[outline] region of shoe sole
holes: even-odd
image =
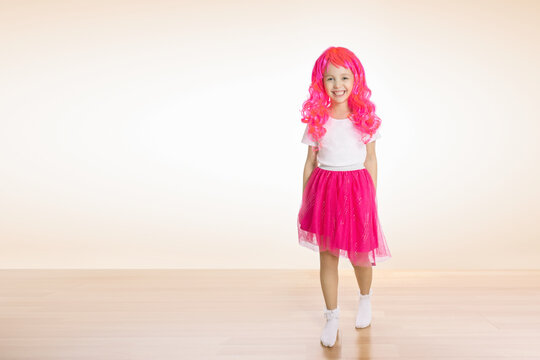
[[[367,325],[362,327],[359,327],[355,325],[356,330],[357,329],[360,329],[365,328],[371,326],[371,323]]]

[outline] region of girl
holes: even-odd
[[[303,195],[297,221],[299,244],[319,252],[320,258],[320,280],[325,303],[324,312],[326,323],[321,336],[321,343],[325,346],[333,346],[337,338],[340,308],[337,304],[338,274],[338,262],[340,257],[347,257],[353,265],[359,289],[359,303],[355,327],[364,328],[371,324],[372,266],[391,257],[378,217],[376,196],[377,162],[375,151],[375,140],[381,137],[379,130],[381,120],[375,113],[375,106],[369,99],[372,93],[366,84],[363,66],[354,53],[344,47],[330,47],[316,60],[312,73],[312,82],[309,88],[310,97],[303,105],[301,122],[307,123],[302,142],[309,145],[303,176]]]

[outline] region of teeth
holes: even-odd
[[[341,96],[345,94],[345,91],[333,91],[334,94],[338,96]]]

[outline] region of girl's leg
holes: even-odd
[[[372,281],[372,265],[364,266],[355,266],[353,265],[357,282],[360,289],[360,294],[364,295],[368,294],[371,287]]]
[[[359,303],[355,326],[357,328],[364,328],[370,325],[372,316],[371,313],[371,296],[370,291],[372,280],[372,268],[371,263],[370,265],[358,266],[354,266],[355,273],[358,285],[360,289]]]
[[[322,332],[321,338],[321,343],[325,346],[333,347],[336,342],[339,326],[339,316],[340,310],[337,304],[338,276],[338,267],[339,257],[332,254],[327,251],[320,252],[320,279],[326,308],[324,312],[326,323]]]
[[[320,252],[320,280],[323,294],[325,302],[327,309],[335,309],[337,306],[338,278],[338,269],[339,257],[334,255],[327,251],[322,251],[324,252]]]

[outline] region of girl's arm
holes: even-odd
[[[376,156],[375,145],[376,141],[373,141],[367,144],[366,145],[366,159],[364,165],[365,167],[368,171],[371,176],[374,183],[375,189],[376,191],[377,183],[377,160]]]
[[[308,152],[304,168],[303,179],[303,192],[312,172],[317,165],[318,165],[317,158],[317,152],[315,151],[313,146],[308,146]]]

